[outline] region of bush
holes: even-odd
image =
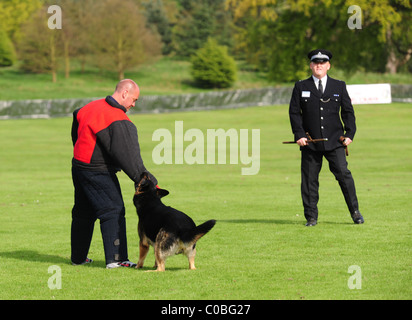
[[[209,38],[204,47],[197,50],[195,54],[191,58],[191,73],[197,85],[201,87],[214,88],[226,88],[231,87],[236,80],[236,65],[234,59],[228,55],[226,47],[217,45],[216,40]]]
[[[13,65],[15,63],[16,59],[16,55],[13,44],[9,38],[6,32],[0,28],[0,67],[4,67]]]

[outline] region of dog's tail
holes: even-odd
[[[216,222],[216,220],[209,220],[187,232],[181,236],[181,240],[186,243],[194,243],[197,241],[213,228]]]

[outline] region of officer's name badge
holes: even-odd
[[[334,94],[335,97],[339,97],[339,94]]]
[[[302,91],[302,98],[309,98],[310,96],[310,91]]]

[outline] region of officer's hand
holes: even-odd
[[[296,142],[299,146],[303,147],[308,145],[308,141],[307,143],[308,139],[304,137],[300,139]]]
[[[343,145],[345,146],[349,146],[352,142],[353,141],[349,138],[345,137],[345,138],[342,142]]]

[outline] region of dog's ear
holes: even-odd
[[[146,179],[144,180],[150,180],[150,178],[148,172],[143,172],[140,177],[140,180]]]
[[[145,178],[142,173],[140,181],[138,184],[135,184],[135,188],[136,190],[135,195],[141,194],[142,193],[146,191],[147,191],[151,184],[152,186],[153,184],[150,180]]]
[[[157,186],[156,185],[157,191],[157,195],[161,198],[168,195],[169,193],[169,191],[164,189],[162,189]]]

